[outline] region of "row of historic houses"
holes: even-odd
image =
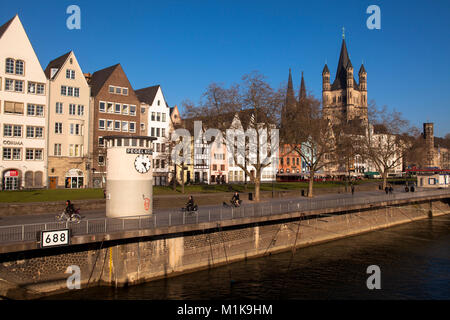
[[[134,90],[122,66],[118,64],[90,73],[83,72],[74,52],[70,51],[54,59],[43,69],[33,48],[18,15],[0,26],[0,98],[1,152],[0,169],[2,190],[10,190],[40,188],[71,188],[104,187],[106,182],[106,168],[107,154],[104,137],[117,135],[154,137],[153,146],[153,167],[154,185],[168,185],[176,174],[177,182],[196,183],[235,183],[250,182],[255,169],[247,164],[247,172],[230,160],[226,145],[209,144],[205,141],[191,141],[193,152],[191,163],[176,167],[170,157],[171,135],[175,127],[183,123],[177,106],[169,108],[160,85],[156,85]],[[330,73],[326,64],[323,71],[323,93],[324,115],[332,123],[339,114],[343,114],[349,120],[358,119],[367,120],[367,74],[362,64],[359,73],[359,84],[353,77],[353,68],[343,39],[335,81],[330,85]],[[278,155],[271,161],[277,161],[261,171],[261,181],[292,180],[307,176],[308,168],[304,160],[297,152],[286,152],[286,146],[280,146]],[[299,108],[300,100],[307,96],[303,75],[297,102],[293,90],[292,77],[289,71],[288,87],[282,118],[286,111]],[[353,171],[359,174],[374,170],[366,160],[357,157],[352,165]],[[319,174],[328,174],[342,170],[336,167],[330,168],[325,167]],[[243,127],[237,113],[229,125]]]
[[[168,162],[164,154],[166,142],[172,123],[172,117],[179,117],[177,106],[169,109],[160,86],[153,86],[134,91],[120,63],[92,73],[84,73],[73,50],[53,60],[43,69],[33,48],[18,15],[0,26],[0,96],[1,154],[0,169],[2,190],[11,190],[48,187],[53,188],[70,188],[103,187],[106,181],[106,150],[103,137],[116,135],[139,136],[151,136],[156,138],[153,146],[154,152],[155,184],[166,184],[168,180]]]

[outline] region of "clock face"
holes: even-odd
[[[135,169],[140,173],[145,173],[149,171],[151,167],[151,162],[149,158],[145,155],[138,155],[135,160],[134,163]]]

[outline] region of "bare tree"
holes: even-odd
[[[242,83],[233,85],[228,88],[218,84],[211,84],[207,89],[199,106],[184,104],[186,112],[188,118],[201,120],[206,128],[213,128],[218,130],[223,138],[222,142],[226,144],[228,155],[236,166],[243,170],[245,174],[255,186],[255,201],[260,201],[260,187],[263,170],[271,165],[278,165],[266,160],[272,156],[270,149],[267,153],[263,150],[278,147],[274,142],[266,143],[263,136],[266,132],[270,136],[270,130],[276,127],[276,115],[281,103],[281,96],[265,81],[263,76],[256,72],[242,77]],[[241,130],[247,130],[243,140],[238,137],[226,140],[228,130]],[[254,142],[253,147],[249,146],[249,142]]]
[[[377,108],[375,104],[372,104],[370,113],[369,124],[365,135],[361,137],[359,152],[375,166],[382,176],[383,180],[383,190],[387,185],[387,179],[389,171],[401,165],[405,155],[411,147],[411,140],[409,134],[410,130],[408,121],[402,117],[401,113],[395,111],[389,112],[386,107],[381,108]]]
[[[289,150],[285,153],[295,152],[301,157],[308,170],[309,176],[308,197],[313,197],[313,186],[316,173],[320,170],[328,166],[335,165],[338,163],[338,151],[342,143],[342,135],[336,135],[330,121],[322,117],[320,102],[311,95],[299,101],[299,108],[294,112],[289,113],[285,118],[281,128],[282,134],[281,140],[283,145]]]

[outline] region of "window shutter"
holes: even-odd
[[[23,114],[24,112],[24,103],[15,103],[14,110],[15,113],[18,113]]]
[[[14,102],[9,102],[5,101],[4,104],[5,112],[14,113]]]

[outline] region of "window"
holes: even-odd
[[[124,104],[122,106],[122,114],[127,115],[128,115],[128,105]]]
[[[128,88],[122,88],[122,94],[124,95],[128,95]]]
[[[41,83],[28,82],[28,87],[27,92],[33,94],[38,94],[42,95],[45,94],[45,85]]]
[[[161,121],[161,114],[159,111],[157,114],[157,119],[155,120],[160,121]]]
[[[158,106],[160,106],[160,100],[158,100],[157,103]]]
[[[75,70],[73,70],[67,69],[66,72],[66,78],[69,79],[75,79]]]
[[[14,102],[5,101],[4,104],[4,113],[7,114],[24,114],[24,103]]]
[[[222,164],[220,166],[221,170],[220,168],[221,171],[225,171],[225,166],[226,165]]]
[[[154,112],[152,112],[151,117],[151,121],[155,121],[155,119],[156,113]]]
[[[84,114],[84,105],[78,105],[78,116],[83,116]]]
[[[120,131],[121,129],[121,122],[119,121],[114,121],[114,130],[116,131]]]
[[[7,58],[6,61],[6,65],[5,72],[10,74],[14,74],[14,60],[10,58]]]
[[[69,104],[69,114],[71,115],[75,115],[76,113],[76,105],[74,104]]]
[[[154,137],[155,135],[155,129],[153,126],[151,129],[151,135],[149,136]]]
[[[114,93],[114,87],[113,86],[109,86],[109,93]]]
[[[143,123],[140,124],[141,131],[145,131],[145,124]]]
[[[105,165],[105,161],[103,160],[105,160],[104,156],[99,156],[98,158],[98,162],[99,166],[103,166]]]
[[[54,144],[54,156],[61,156],[61,144]]]
[[[98,137],[98,143],[99,147],[104,147],[105,146],[104,143],[104,138],[102,137]]]
[[[13,126],[8,124],[4,124],[3,127],[4,131],[3,129],[3,136],[6,137],[12,137],[13,133]]]
[[[62,134],[62,123],[56,122],[55,125],[55,133],[58,134]]]
[[[15,74],[18,75],[23,75],[24,73],[24,62],[21,60],[17,60],[15,66],[16,67]]]
[[[136,106],[134,105],[130,105],[130,115],[135,116],[136,114]]]
[[[115,104],[115,113],[120,114],[121,112],[121,105],[119,104]]]
[[[122,90],[120,87],[116,87],[115,89],[115,93],[117,94],[121,94]]]
[[[15,84],[14,89],[15,92],[23,92],[23,87],[24,81],[19,80],[15,80]]]
[[[28,149],[27,147],[26,152],[26,160],[34,160],[34,149]]]
[[[73,87],[67,87],[67,95],[69,96],[73,96]]]
[[[122,121],[122,131],[127,132],[128,130],[128,122],[126,121]]]
[[[156,152],[160,152],[160,144],[158,143],[156,143]]]
[[[44,128],[42,127],[35,127],[35,137],[38,138],[43,138],[43,132]]]
[[[5,79],[5,91],[13,91],[14,85],[14,80],[9,79]]]
[[[99,112],[105,112],[106,110],[105,106],[106,106],[105,102],[100,102],[99,105]]]
[[[67,87],[65,86],[61,86],[61,95],[66,96],[67,94]]]
[[[35,134],[35,132],[34,127],[30,126],[27,126],[26,129],[26,134],[27,138],[34,138]]]
[[[56,114],[63,114],[63,103],[57,102],[56,105]]]
[[[79,88],[74,88],[74,95],[75,97],[79,97]]]
[[[162,159],[161,162],[161,168],[164,169],[165,167],[165,160]]]
[[[165,143],[162,143],[161,146],[161,152],[165,152]]]
[[[160,128],[156,128],[156,136],[159,137],[160,137]]]
[[[136,132],[136,123],[134,122],[129,122],[129,132],[133,132],[132,133]]]
[[[35,114],[35,105],[31,104],[28,104],[27,107],[27,115],[30,116],[34,116]]]
[[[107,120],[107,130],[109,131],[113,131],[113,121],[111,120]]]
[[[21,149],[19,148],[13,148],[12,151],[13,151],[12,156],[13,160],[21,160]]]
[[[43,84],[37,84],[37,94],[41,94],[39,95],[45,94],[45,85]]]
[[[22,126],[20,125],[14,125],[13,129],[13,133],[14,137],[22,137]]]
[[[43,160],[43,150],[41,149],[34,149],[34,160]]]
[[[28,93],[36,93],[36,83],[30,82],[28,82]]]
[[[141,107],[141,114],[145,114],[146,108],[145,107]]]
[[[161,131],[161,136],[164,137],[165,137],[165,128],[162,128]]]
[[[30,116],[34,116],[43,117],[44,115],[44,106],[40,105],[27,104],[27,115]]]
[[[162,122],[166,122],[166,113],[162,113]]]
[[[99,119],[99,128],[100,130],[104,130],[105,128],[105,120],[101,119]]]
[[[107,112],[109,113],[113,113],[113,103],[107,103]]]
[[[10,148],[3,148],[3,160],[12,160],[12,149]]]
[[[213,170],[216,171],[217,171],[217,165],[215,164],[213,164]]]

